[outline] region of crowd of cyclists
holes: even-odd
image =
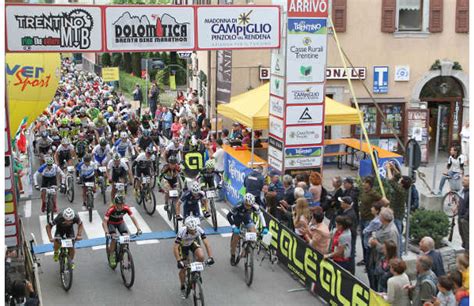
[[[152,115],[148,109],[135,110],[120,92],[93,73],[78,70],[74,62],[65,58],[62,63],[62,76],[54,99],[49,106],[35,122],[31,131],[34,135],[33,148],[40,164],[34,175],[35,189],[41,190],[42,212],[47,212],[46,190],[58,186],[61,193],[67,192],[66,179],[67,173],[75,172],[76,185],[82,186],[82,210],[88,209],[87,186],[93,185],[93,192],[97,192],[97,183],[101,175],[110,187],[110,204],[103,218],[102,227],[107,238],[123,235],[129,232],[124,220],[125,214],[129,215],[137,230],[137,235],[141,235],[141,229],[126,201],[127,185],[136,196],[142,186],[142,179],[152,180],[151,186],[164,194],[166,212],[170,210],[169,190],[179,189],[179,201],[174,209],[177,221],[183,221],[183,226],[178,229],[174,249],[179,275],[181,290],[184,290],[184,273],[190,250],[196,261],[206,261],[200,244],[204,244],[208,257],[206,264],[213,264],[212,250],[199,220],[209,218],[211,214],[205,189],[213,188],[219,193],[222,183],[222,171],[223,155],[216,153],[224,143],[210,129],[209,121],[204,118],[203,106],[198,103],[195,92],[189,91],[187,98],[180,91],[172,109],[158,106],[157,112]],[[59,238],[70,238],[77,241],[82,239],[83,225],[78,213],[70,207],[58,211],[56,194],[51,209],[56,216],[48,220],[47,231],[50,241],[54,243],[54,261],[58,260]],[[235,265],[235,249],[239,236],[241,223],[251,232],[255,232],[256,228],[250,214],[255,211],[263,225],[263,232],[268,232],[254,195],[245,194],[243,203],[233,208],[227,216],[234,233],[231,249],[231,264]],[[109,264],[114,267],[117,263],[115,256],[115,240],[111,239],[109,250]],[[170,126],[163,121],[171,111],[174,122],[180,124]],[[78,226],[77,235],[73,231],[74,223]],[[70,254],[72,262],[74,255],[73,250]],[[53,236],[52,229],[54,225],[56,229]],[[121,183],[125,188],[118,189]]]

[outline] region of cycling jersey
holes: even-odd
[[[154,159],[152,155],[149,160],[147,157],[145,152],[141,152],[137,157],[134,162],[134,164],[138,165],[139,168],[147,168],[151,167]]]
[[[175,142],[171,142],[171,143],[167,145],[166,150],[168,159],[171,156],[175,156],[179,153],[178,152],[183,150],[183,145],[179,143],[177,147],[174,143]]]
[[[189,233],[186,227],[181,227],[178,231],[175,241],[175,243],[180,245],[184,247],[187,247],[194,243],[194,242],[199,236],[202,240],[206,239],[206,235],[203,229],[199,226],[198,226],[196,230],[193,234]]]
[[[58,147],[61,143],[61,137],[58,135],[52,135],[51,138],[53,142],[51,143],[55,146]]]
[[[190,215],[191,215],[191,213],[196,217],[200,216],[201,214],[199,210],[199,201],[204,200],[205,196],[204,192],[200,191],[197,195],[197,197],[194,196],[191,191],[186,191],[183,195],[180,200],[183,204],[183,217],[185,218]]]
[[[100,164],[105,160],[107,156],[110,152],[110,147],[108,144],[104,147],[106,148],[102,148],[100,145],[96,145],[92,152],[96,161]]]
[[[65,147],[62,143],[57,149],[57,151],[59,154],[66,153],[70,153],[73,149],[74,151],[74,146],[71,144],[70,144],[66,146]]]
[[[39,148],[48,148],[52,145],[53,141],[53,139],[49,137],[45,138],[47,139],[41,137],[36,143]]]
[[[53,164],[51,168],[48,168],[47,164],[45,163],[38,168],[37,173],[41,174],[44,177],[56,177],[58,173],[62,175],[64,175],[64,174],[60,168],[55,164]]]
[[[63,127],[59,127],[59,135],[63,138],[68,137],[68,136],[70,132],[70,128],[66,126],[67,127],[61,126]]]
[[[122,210],[118,211],[115,205],[109,208],[105,214],[104,219],[109,224],[120,224],[124,223],[124,222],[123,218],[126,213],[130,216],[134,215],[133,214],[129,206],[124,204]]]
[[[169,164],[167,164],[162,168],[160,178],[164,178],[167,180],[176,180],[181,170],[178,164],[175,169],[171,170]]]
[[[242,222],[248,227],[254,224],[250,216],[252,212],[258,213],[260,221],[264,227],[266,227],[266,223],[262,212],[257,204],[252,205],[248,210],[243,203],[242,203],[232,208],[232,210],[227,214],[227,218],[230,224],[239,227]]]
[[[142,136],[138,140],[138,146],[143,150],[147,150],[145,149],[153,145],[154,143],[151,137],[146,138]]]
[[[122,140],[124,139],[118,139],[114,144],[114,150],[119,153],[121,157],[125,157],[127,150],[128,149],[129,149],[131,153],[133,149],[132,143],[128,139],[125,141]]]
[[[89,179],[95,176],[95,172],[97,169],[97,164],[91,161],[89,165],[87,165],[83,162],[82,162],[78,164],[79,174],[80,172],[80,177],[84,179]]]
[[[114,182],[118,182],[120,177],[126,177],[127,174],[129,169],[128,170],[128,165],[124,161],[120,161],[120,163],[117,167],[115,164],[114,160],[109,161],[109,162],[107,167],[109,171],[109,173],[111,173],[113,183]]]
[[[88,146],[88,142],[85,140],[81,141],[78,141],[76,144],[76,153],[80,159],[81,158],[85,156],[86,150]]]
[[[61,228],[62,229],[67,229],[72,228],[74,224],[80,225],[82,222],[78,214],[76,213],[74,218],[73,219],[71,224],[65,224],[65,219],[63,215],[63,211],[59,212],[57,216],[50,222],[49,221],[50,226],[56,226],[57,229]]]
[[[215,188],[215,178],[218,177],[219,177],[219,173],[216,171],[209,172],[205,169],[200,172],[200,181],[201,185],[203,185],[209,188]]]

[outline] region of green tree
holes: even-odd
[[[124,70],[128,73],[132,73],[132,57],[131,53],[123,53],[123,60]]]
[[[132,63],[131,61],[132,68],[132,72],[133,72],[135,76],[140,77],[141,75],[141,62],[142,54],[140,53],[132,53]]]
[[[109,53],[102,53],[101,60],[102,66],[107,67],[111,66],[111,57]]]
[[[113,53],[112,56],[111,62],[113,67],[119,67],[119,66],[123,68],[122,65],[122,54],[120,53]]]

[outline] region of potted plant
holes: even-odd
[[[450,226],[450,221],[448,216],[444,212],[440,211],[434,211],[422,209],[418,209],[410,215],[410,236],[411,242],[417,245],[422,238],[426,236],[432,237],[435,242],[435,247],[438,248],[442,247],[442,239],[449,234]]]

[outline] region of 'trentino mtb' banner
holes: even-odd
[[[324,260],[322,255],[311,247],[302,239],[272,216],[264,211],[264,215],[269,231],[272,235],[272,240],[271,247],[277,250],[277,254],[279,261],[298,277],[299,281],[309,290],[320,297],[331,305],[336,305],[383,306],[388,305],[380,296],[351,274],[330,260]]]

